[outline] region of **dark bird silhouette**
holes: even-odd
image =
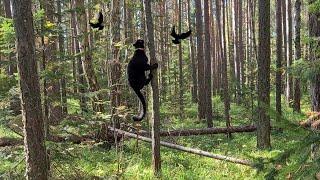
[[[102,30],[104,27],[103,23],[102,25],[103,21],[103,15],[101,11],[100,10],[98,18],[98,22],[97,23],[93,23],[89,22],[90,26],[93,28],[99,28],[97,29]]]
[[[171,36],[175,39],[171,41],[175,44],[180,44],[182,39],[185,39],[191,35],[192,31],[190,29],[189,31],[185,33],[177,34],[175,30],[175,26],[174,25],[172,29]]]

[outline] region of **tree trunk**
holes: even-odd
[[[258,61],[258,105],[257,109],[258,119],[256,124],[257,128],[257,147],[263,149],[271,147],[270,138],[270,118],[269,114],[270,104],[270,64],[271,60],[270,55],[271,51],[270,42],[270,0],[259,0],[259,38]]]
[[[301,40],[300,34],[301,24],[301,0],[296,0],[295,3],[295,41],[294,39],[295,47],[295,61],[298,61],[300,58],[301,60],[301,44],[300,40]],[[293,110],[296,112],[301,112],[300,103],[301,95],[300,84],[300,80],[299,76],[296,76],[294,80],[294,97]]]
[[[277,34],[276,45],[276,53],[277,57],[276,62],[276,103],[276,110],[279,116],[280,115],[282,114],[281,103],[281,93],[282,85],[281,81],[282,67],[282,29],[281,11],[282,7],[281,2],[284,0],[276,0],[276,30]]]
[[[191,62],[192,72],[192,101],[195,103],[199,102],[198,101],[198,90],[197,75],[195,55],[194,40],[192,35],[191,35],[189,40],[189,49]],[[192,0],[188,0],[188,20],[189,28],[194,27],[193,22],[191,20],[191,7],[190,2]]]
[[[221,51],[221,61],[222,61],[221,65],[222,69],[221,73],[222,77],[222,83],[224,107],[224,117],[226,121],[226,126],[229,127],[231,126],[230,117],[230,100],[228,84],[227,65],[227,57],[226,48],[225,21],[225,14],[224,10],[225,6],[225,2],[224,1],[220,1],[222,2],[222,6],[219,1],[221,0],[216,0],[217,8],[217,13],[219,17],[219,20],[221,14],[220,10],[222,10],[222,26],[220,31],[221,39],[220,43],[223,51]],[[231,135],[229,132],[228,137],[232,136]]]
[[[316,66],[317,62],[319,65],[320,53],[319,55],[320,39],[319,41],[320,35],[320,12],[309,11],[309,35],[311,39],[310,42],[310,62],[311,60],[313,66]],[[320,73],[318,72],[314,72],[316,73],[312,76],[310,89],[311,91],[311,110],[314,111],[319,112],[320,110]],[[310,4],[314,3],[317,1],[313,0],[309,0]],[[317,67],[312,67],[315,68]]]
[[[81,49],[84,55],[84,59],[82,61],[83,68],[85,73],[86,77],[89,87],[90,92],[96,92],[100,90],[100,87],[97,80],[94,69],[92,61],[92,53],[90,49],[88,34],[88,24],[84,0],[76,0],[75,7],[78,8],[77,15],[77,22],[79,23],[80,29],[79,27],[81,33],[84,36],[81,45]],[[98,93],[98,95],[94,97],[93,101],[93,109],[98,112],[102,112],[104,111],[104,107],[102,103],[102,98],[101,94]]]
[[[111,32],[112,38],[112,59],[109,64],[110,65],[111,79],[111,107],[115,108],[119,106],[120,106],[121,102],[120,95],[120,85],[119,87],[121,75],[120,53],[120,47],[115,45],[120,42],[120,21],[121,23],[120,1],[118,0],[113,0],[112,3],[112,15],[110,23],[112,33]]]
[[[13,53],[10,53],[8,56],[9,62],[10,62],[8,66],[7,71],[8,75],[12,75],[17,72],[17,68],[16,63],[13,58],[14,57]],[[11,4],[11,0],[3,0],[4,3],[5,15],[6,18],[12,19]]]
[[[183,70],[182,55],[182,43],[180,43],[179,46],[179,113],[180,117],[182,117],[184,113],[183,112],[183,95],[184,91],[183,86],[183,73],[182,68]],[[183,33],[182,32],[182,4],[181,0],[179,0],[179,21],[179,34]]]
[[[49,124],[59,124],[63,117],[62,107],[61,104],[60,83],[58,78],[56,77],[49,77],[47,80],[47,87],[46,87],[48,103],[48,118]],[[57,40],[56,36],[53,36],[49,38],[48,43],[45,47],[45,54],[46,66],[47,70],[48,68],[52,69],[53,74],[57,75],[59,72],[59,68],[57,64],[57,60],[56,51]],[[44,5],[46,17],[46,20],[52,23],[55,23],[55,5],[53,0],[47,0],[49,1],[44,1]]]
[[[293,30],[292,21],[292,9],[291,0],[287,0],[287,35],[288,33],[287,46],[288,50],[287,51],[287,68],[290,68],[292,64],[293,53],[292,40],[292,28]],[[293,79],[291,74],[288,70],[287,72],[286,91],[287,102],[288,102],[290,106],[292,106],[293,94]]]
[[[27,179],[41,179],[45,180],[48,179],[48,164],[45,144],[44,129],[44,124],[42,112],[38,71],[36,59],[33,22],[32,9],[32,0],[13,0],[14,21],[17,43],[17,52],[18,64],[20,79],[21,98],[22,110],[22,116],[24,127],[24,139],[26,163],[26,175]]]
[[[283,58],[284,56],[283,63],[286,68],[287,66],[287,37],[287,11],[286,0],[282,0],[282,24],[283,40]],[[287,80],[286,79],[286,75],[284,75],[284,80],[282,86],[283,89],[282,94],[283,92],[286,97],[286,84]]]
[[[205,118],[206,106],[206,99],[204,88],[205,90],[204,77],[204,61],[203,42],[203,26],[202,9],[202,5],[201,1],[197,1],[195,2],[196,16],[196,28],[197,46],[197,50],[198,70],[198,99],[199,97],[198,106],[198,116],[199,120],[203,119]]]
[[[78,54],[78,56],[76,58],[77,79],[77,81],[79,84],[77,86],[77,91],[79,94],[80,105],[82,113],[87,111],[86,103],[86,99],[84,96],[84,94],[86,91],[87,86],[85,80],[84,72],[82,63],[81,56],[79,56],[80,52],[80,41],[76,37],[80,34],[79,29],[80,29],[79,26],[80,21],[76,18],[76,13],[72,11],[71,14],[71,19],[72,23],[71,23],[73,34],[73,36],[72,41],[74,54]],[[76,8],[75,0],[71,0],[71,9]]]
[[[208,0],[204,0],[204,13],[205,35],[206,33],[205,40],[205,46],[204,50],[205,54],[205,89],[206,97],[205,95],[206,101],[206,114],[207,126],[210,127],[208,128],[213,127],[212,114],[212,94],[211,73],[211,41],[210,28],[211,28],[210,24],[209,3],[209,1]]]
[[[159,99],[158,78],[157,69],[154,70],[150,72],[153,74],[153,78],[151,82],[152,90],[151,89],[152,104],[151,102],[152,110],[151,126],[152,130],[152,162],[155,176],[159,176],[161,172],[161,168],[160,147],[160,137],[159,133],[160,129],[160,118]],[[151,7],[151,1],[147,0],[144,0],[145,10],[145,17],[146,25],[148,40],[148,45],[150,53],[150,63],[151,65],[155,63],[157,63],[155,51],[154,40],[154,28]]]
[[[242,10],[243,6],[242,0],[239,0],[238,12],[239,24],[239,37],[238,41],[239,45],[239,59],[240,69],[239,74],[240,78],[240,82],[237,83],[241,84],[239,86],[240,88],[238,94],[239,92],[238,99],[238,103],[241,103],[243,94],[243,89],[245,89],[245,68],[244,63],[245,65],[244,50],[243,33],[243,14]]]
[[[64,31],[62,25],[62,19],[61,4],[62,4],[61,0],[58,0],[57,3],[57,11],[59,31],[58,40],[59,55],[59,59],[62,63],[63,65],[65,62],[65,50],[63,33]],[[67,101],[66,80],[66,76],[64,76],[60,79],[61,87],[61,93],[62,109],[64,114],[68,114],[67,107]]]

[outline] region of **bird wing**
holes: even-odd
[[[180,35],[180,39],[184,39],[190,36],[192,32],[191,30],[187,31],[189,32],[183,33]]]
[[[179,37],[178,33],[177,35],[175,31],[175,26],[173,26],[172,29],[171,36],[176,39],[180,38]]]
[[[99,24],[103,23],[103,15],[101,11],[99,13],[98,22]]]

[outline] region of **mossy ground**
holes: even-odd
[[[314,179],[315,174],[320,171],[319,161],[312,162],[309,157],[310,149],[309,144],[304,144],[305,137],[310,136],[310,132],[301,128],[296,125],[298,121],[307,118],[304,114],[293,113],[290,108],[284,107],[283,120],[276,122],[271,112],[272,126],[282,128],[282,130],[276,129],[272,130],[272,150],[258,150],[256,147],[256,138],[255,133],[243,133],[233,134],[232,139],[228,139],[225,134],[215,135],[209,135],[182,137],[170,137],[162,138],[162,140],[215,153],[244,159],[248,159],[257,163],[264,163],[264,168],[258,169],[199,156],[161,147],[162,173],[161,179],[263,179],[275,177],[277,179],[282,179],[290,177],[297,179]],[[125,139],[118,149],[113,146],[109,149],[99,144],[83,144],[77,145],[66,143],[46,143],[50,150],[52,179],[114,179],[118,178],[123,179],[155,179],[152,172],[151,161],[151,153],[150,144],[140,141],[137,149],[136,140]],[[196,120],[196,112],[197,106],[194,104],[186,104],[184,118],[180,120],[171,105],[164,105],[161,107],[162,129],[185,128],[202,128],[206,127],[205,122],[200,122]],[[22,179],[24,174],[23,147],[7,147],[0,149],[0,172],[1,178],[8,179]],[[232,124],[237,125],[241,125],[250,124],[252,119],[252,109],[232,104],[231,111]],[[214,97],[215,126],[224,126],[225,124],[222,117],[223,113],[223,104],[220,99]],[[8,130],[4,126],[0,126],[0,137],[17,136]],[[303,103],[303,112],[308,111],[307,99]],[[148,124],[144,123],[144,128],[148,128]],[[274,103],[270,104],[274,107]]]

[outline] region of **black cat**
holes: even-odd
[[[127,71],[129,84],[136,94],[140,100],[143,106],[143,111],[139,113],[141,114],[138,116],[134,116],[133,119],[135,121],[140,121],[145,117],[146,111],[146,101],[142,93],[141,94],[141,89],[145,86],[149,84],[152,78],[153,77],[151,73],[149,75],[147,79],[144,72],[146,71],[158,68],[158,64],[156,63],[152,65],[148,65],[148,59],[145,53],[144,48],[144,41],[140,39],[139,38],[133,45],[136,49],[134,54],[128,65]]]

